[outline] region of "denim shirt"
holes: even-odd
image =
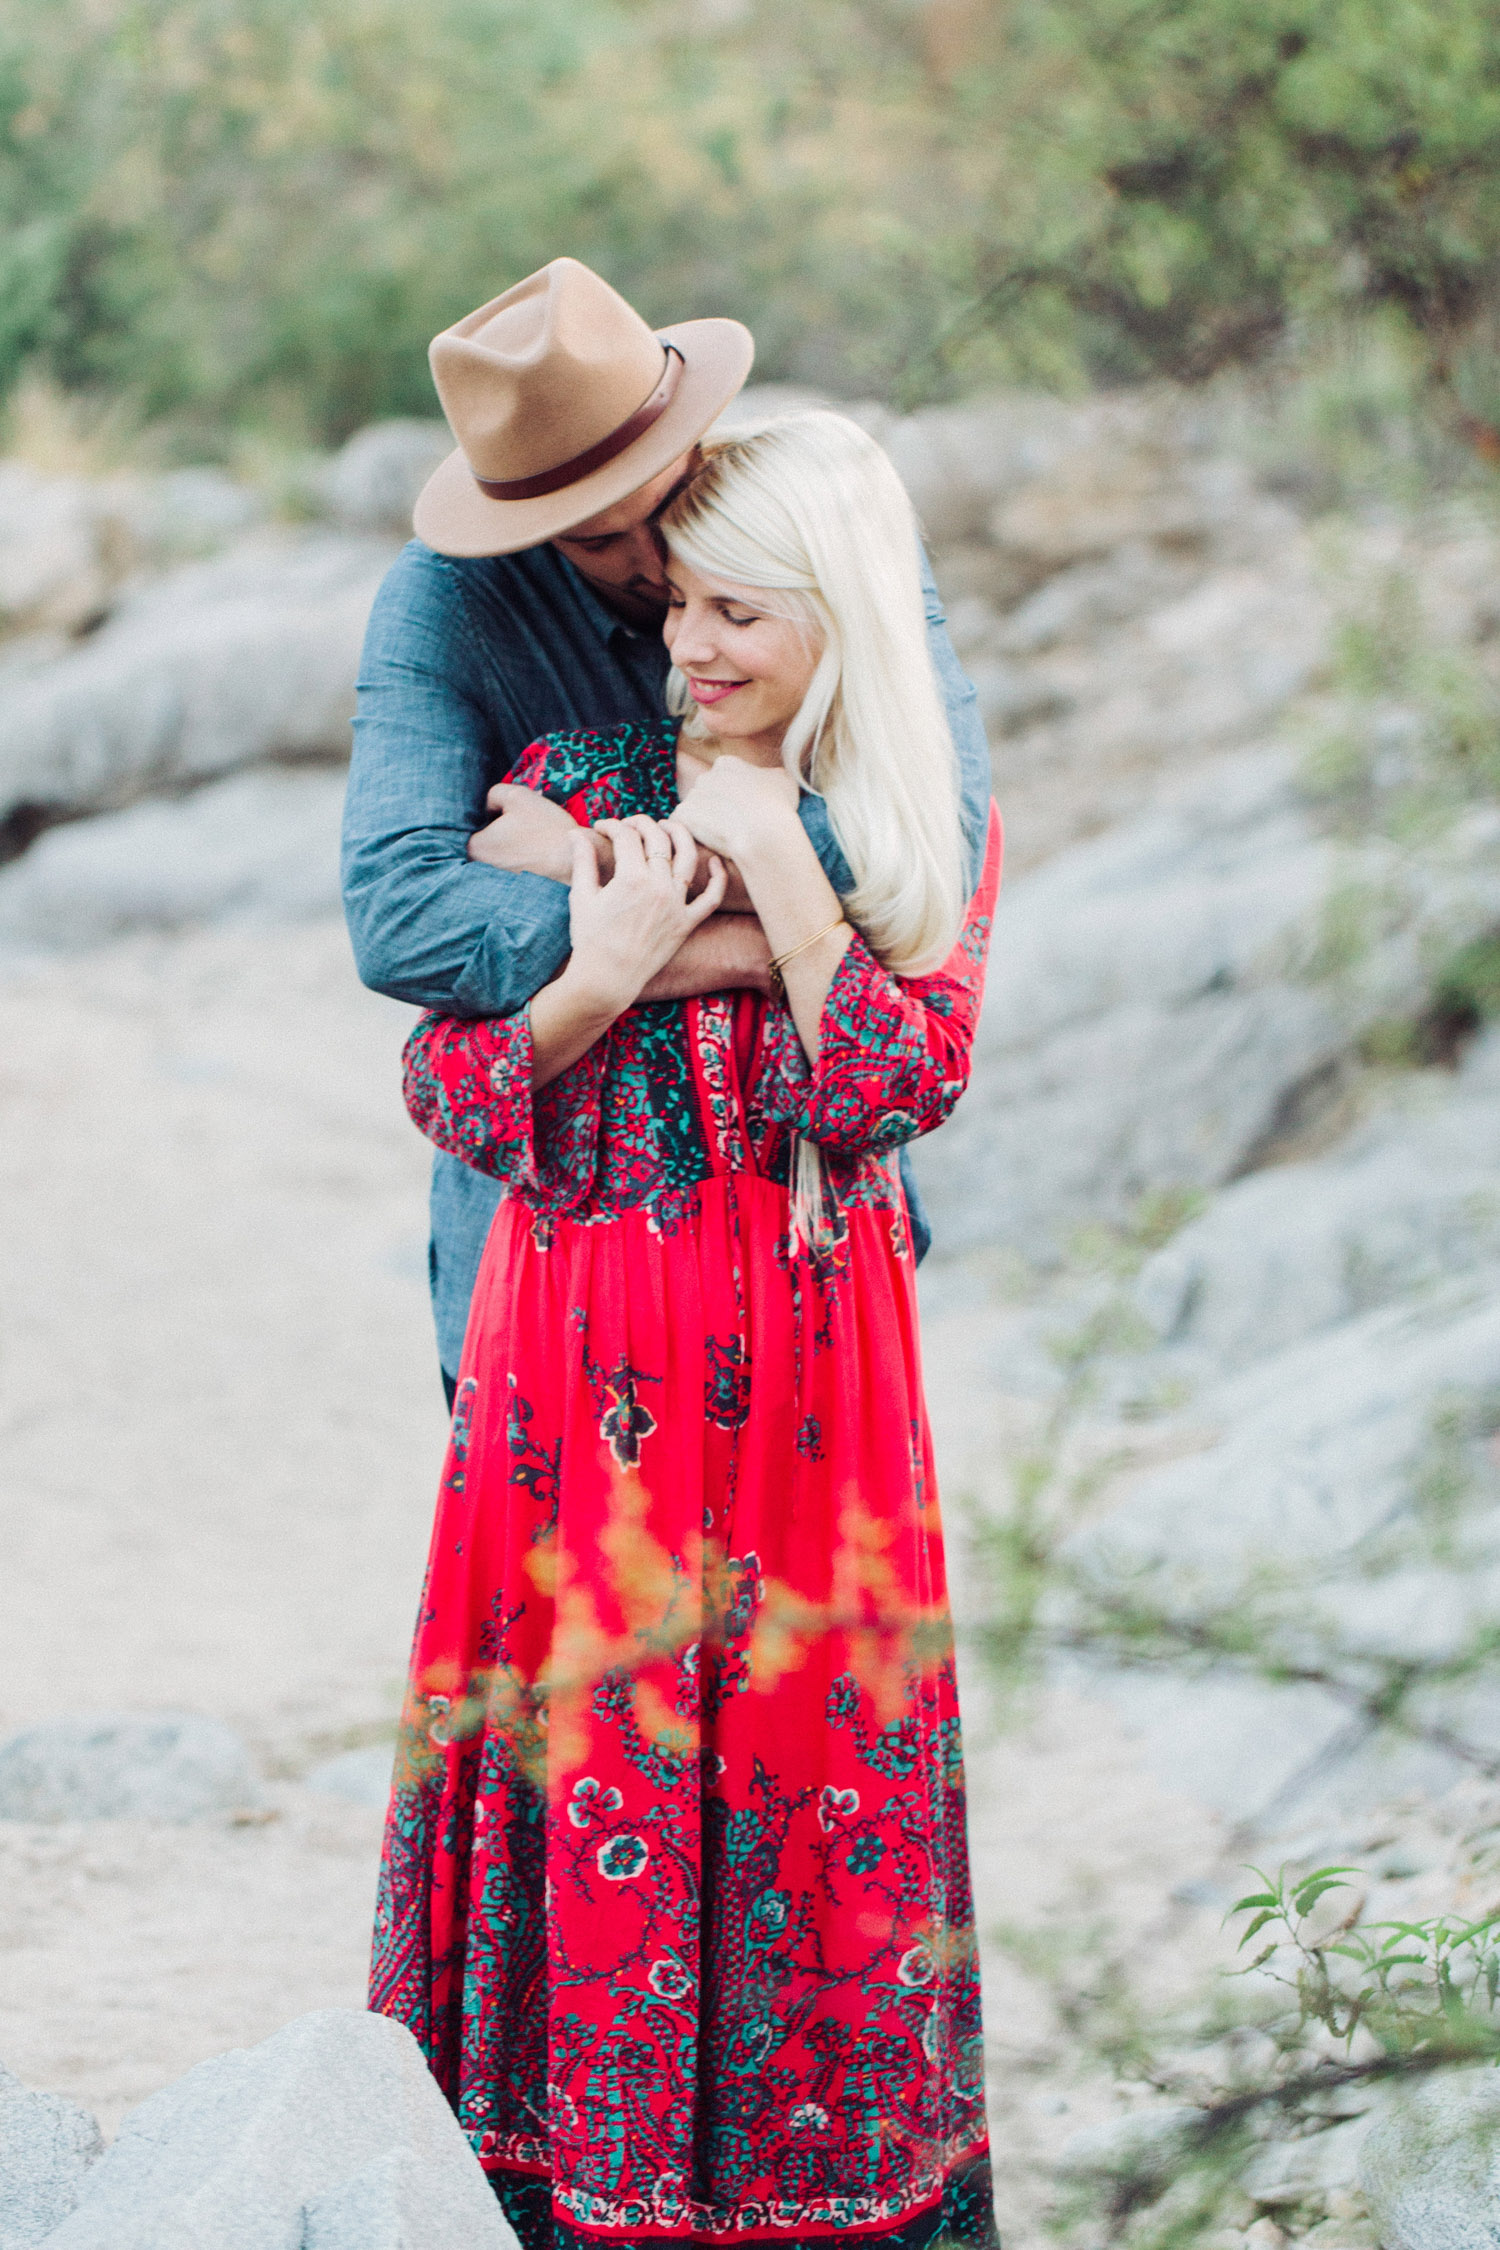
[[[499,870],[467,857],[468,838],[489,818],[485,797],[533,740],[553,732],[663,719],[668,658],[659,632],[633,630],[610,613],[577,571],[549,544],[506,556],[466,560],[441,556],[413,540],[391,567],[372,608],[361,663],[342,856],[344,906],[359,975],[368,986],[401,1000],[466,1018],[512,1014],[557,972],[569,952],[568,888],[548,878]],[[441,1364],[450,1373],[458,1367],[471,1294],[501,1184],[439,1152],[433,1170],[429,1269]],[[958,754],[971,885],[981,863],[991,785],[989,757],[972,690],[957,665],[925,558],[923,572],[932,654]],[[804,794],[801,817],[830,880],[842,894],[854,887],[821,798]],[[904,1175],[919,1257],[930,1239],[912,1179]]]

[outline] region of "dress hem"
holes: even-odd
[[[893,2250],[935,2250],[938,2243],[963,2245],[965,2250],[1001,2250],[994,2228],[988,2136],[955,2159],[935,2193],[909,2208],[899,2220],[838,2224],[774,2223],[713,2229],[697,2225],[685,2229],[661,2222],[620,2227],[594,2227],[570,2218],[552,2208],[549,2171],[492,2159],[482,2165],[487,2179],[526,2249],[532,2250],[521,2213],[510,2208],[504,2189],[514,2184],[526,2202],[538,2207],[525,2215],[549,2227],[556,2250],[587,2250],[594,2245],[630,2250],[640,2243],[680,2243],[688,2250],[715,2250],[722,2244],[778,2242],[787,2250],[846,2241],[886,2244]],[[980,2206],[978,2226],[961,2232],[952,2223],[955,2193],[967,2200],[977,2196]]]

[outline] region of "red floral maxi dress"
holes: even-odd
[[[370,2001],[416,2035],[527,2249],[657,2241],[995,2243],[962,1768],[942,1539],[921,1381],[912,1252],[892,1151],[945,1118],[965,1085],[1000,866],[995,817],[984,875],[955,952],[939,974],[898,980],[854,937],[832,982],[812,1071],[785,1008],[745,993],[635,1006],[571,1069],[533,1095],[529,1019],[422,1019],[407,1048],[407,1105],[434,1142],[506,1182],[473,1299],[415,1644],[382,1866]],[[627,727],[539,742],[513,777],[561,801],[580,819],[671,811],[677,796],[674,734]],[[797,1133],[822,1149],[827,1222],[810,1242],[793,1229],[787,1174]]]

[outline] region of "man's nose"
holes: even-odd
[[[632,533],[629,555],[633,577],[647,580],[654,586],[665,589],[665,548],[652,527],[642,526]]]

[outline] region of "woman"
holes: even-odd
[[[570,963],[516,1018],[422,1021],[408,1046],[407,1103],[429,1138],[506,1183],[473,1303],[416,1641],[381,1883],[371,2001],[416,2033],[526,2247],[738,2238],[993,2243],[978,1994],[943,1552],[920,1378],[911,1246],[892,1151],[946,1116],[965,1084],[998,871],[998,827],[966,915],[952,752],[926,649],[913,517],[894,471],[853,423],[817,413],[720,446],[667,511],[673,700],[687,724],[548,739],[514,777],[564,802],[576,819]],[[638,993],[727,892],[731,863],[775,955],[774,993],[643,1004]],[[831,888],[796,816],[799,776],[822,791],[857,883],[846,903]]]

